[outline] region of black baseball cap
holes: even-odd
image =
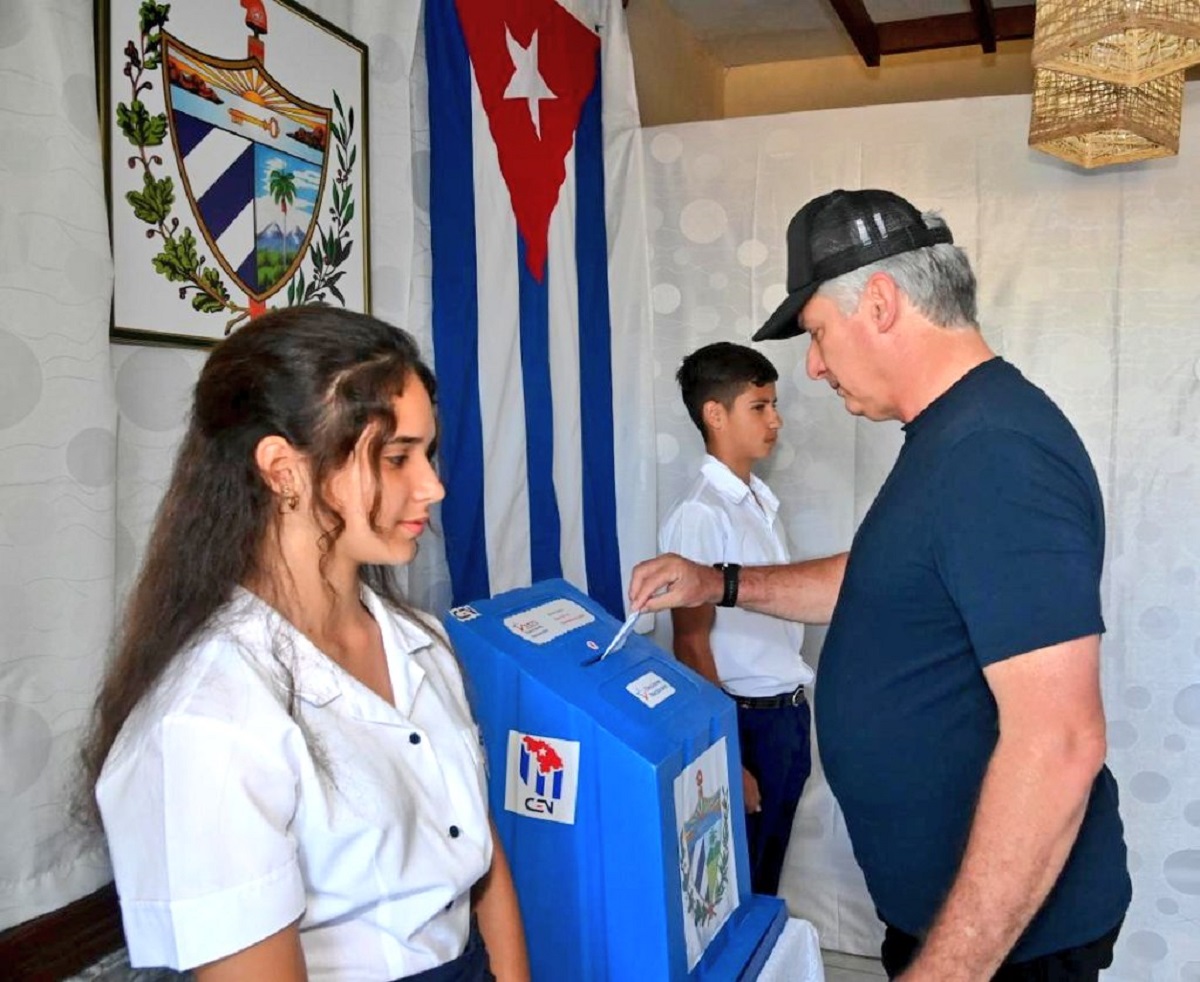
[[[785,339],[804,333],[798,317],[809,300],[824,282],[888,257],[921,248],[953,241],[950,231],[943,223],[933,228],[927,226],[920,211],[902,197],[885,190],[870,189],[857,191],[837,190],[811,200],[798,211],[789,224],[787,232],[788,270],[787,282],[788,296],[753,337],[754,341]]]

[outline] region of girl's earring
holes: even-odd
[[[290,485],[285,485],[281,492],[281,497],[280,512],[293,512],[297,510],[300,501],[300,497]]]

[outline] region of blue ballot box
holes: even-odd
[[[620,626],[603,608],[564,581],[552,580],[450,610],[445,622],[462,664],[487,753],[491,810],[513,870],[536,982],[626,982],[748,980],[756,978],[787,918],[782,900],[751,894],[735,706],[724,693],[636,633],[603,661],[600,656]]]

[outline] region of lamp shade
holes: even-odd
[[[1200,62],[1200,0],[1037,0],[1032,60],[1035,67],[1084,75],[1133,87]]]
[[[1179,71],[1154,79],[1136,88],[1102,80],[1040,68],[1035,71],[1032,115],[1028,142],[1029,146],[1086,168],[1174,155],[1178,152],[1185,72]]]

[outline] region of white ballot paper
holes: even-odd
[[[600,656],[600,660],[602,660],[622,646],[637,620],[640,615],[639,610],[632,610],[612,641]]]

